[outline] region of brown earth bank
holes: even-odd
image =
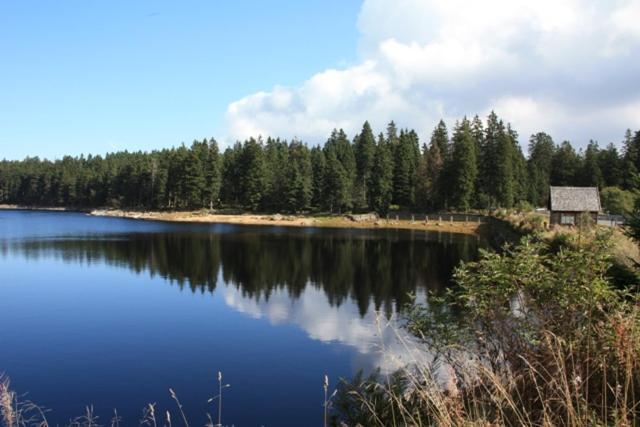
[[[476,222],[424,221],[374,219],[370,218],[363,219],[346,216],[322,216],[263,214],[230,214],[210,213],[206,211],[180,211],[168,212],[150,211],[146,212],[109,209],[98,209],[90,212],[91,215],[130,218],[135,219],[180,222],[221,223],[244,225],[271,225],[297,227],[323,227],[373,229],[406,229],[451,232],[478,235],[483,224]]]
[[[423,219],[419,220],[389,219],[375,218],[371,214],[359,215],[343,215],[321,216],[239,213],[232,214],[211,212],[206,210],[186,211],[144,211],[113,209],[88,209],[53,207],[28,207],[17,205],[0,204],[0,209],[11,210],[23,209],[28,210],[69,211],[84,212],[94,216],[114,217],[147,220],[178,222],[221,223],[243,225],[271,225],[295,227],[320,227],[372,229],[402,229],[449,232],[476,235],[481,235],[485,224],[474,221],[451,221],[445,214],[439,221],[435,216],[427,222]]]

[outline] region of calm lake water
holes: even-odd
[[[167,223],[92,217],[83,214],[28,211],[0,211],[0,371],[10,375],[14,389],[49,409],[49,422],[63,424],[92,404],[102,424],[108,424],[115,407],[126,425],[137,425],[146,402],[157,402],[160,414],[169,408],[175,420],[178,415],[168,393],[169,386],[176,391],[193,426],[204,425],[206,413],[217,414],[217,407],[206,400],[217,394],[216,374],[220,370],[231,387],[224,391],[223,424],[240,426],[301,426],[322,425],[323,377],[326,373],[334,386],[340,377],[351,377],[360,370],[393,370],[404,349],[390,343],[385,356],[379,349],[393,334],[376,323],[376,312],[386,320],[407,302],[409,292],[421,295],[447,287],[452,269],[462,259],[473,259],[477,256],[478,240],[473,236],[393,230],[348,230]]]

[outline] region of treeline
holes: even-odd
[[[484,123],[477,117],[458,121],[451,134],[442,120],[433,131],[428,142],[421,145],[417,134],[414,130],[400,129],[392,122],[376,137],[367,121],[360,132],[351,140],[342,130],[334,130],[324,145],[311,147],[297,140],[251,138],[226,149],[222,154],[215,140],[194,141],[192,145],[150,152],[119,152],[103,156],[67,157],[54,161],[30,158],[20,161],[0,161],[0,203],[39,206],[106,207],[142,209],[182,209],[236,207],[259,211],[301,212],[310,210],[336,212],[375,210],[383,214],[392,209],[429,211],[482,209],[502,207],[509,208],[525,204],[540,206],[546,205],[549,185],[567,185],[609,187],[604,196],[615,199],[634,197],[640,186],[640,132],[626,131],[622,153],[611,143],[604,149],[592,140],[585,150],[576,151],[568,140],[557,145],[548,134],[540,133],[531,136],[526,158],[520,147],[517,133],[492,112]]]

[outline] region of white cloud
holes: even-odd
[[[558,140],[569,139],[582,146],[591,137],[602,142],[619,141],[627,127],[640,128],[640,86],[638,82],[640,65],[640,0],[537,0],[485,0],[480,2],[467,0],[364,0],[358,20],[360,63],[347,68],[321,71],[297,87],[281,87],[247,96],[231,104],[227,111],[228,137],[233,140],[260,134],[300,138],[312,143],[323,142],[333,127],[341,127],[351,133],[358,131],[364,120],[369,120],[375,128],[382,129],[392,118],[401,126],[415,128],[425,140],[441,117],[450,123],[464,115],[485,115],[492,109],[515,126],[524,142],[532,132],[548,131]]]

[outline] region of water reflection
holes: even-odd
[[[249,316],[260,319],[265,319],[272,325],[291,323],[304,330],[311,339],[327,343],[335,342],[346,345],[356,350],[359,356],[354,362],[358,370],[369,372],[378,368],[384,373],[390,373],[418,358],[430,357],[423,348],[417,347],[411,337],[407,336],[398,325],[396,312],[383,317],[374,311],[370,311],[363,315],[357,312],[357,307],[349,303],[339,307],[331,304],[326,295],[321,289],[314,287],[305,287],[294,303],[284,289],[275,290],[268,299],[257,300],[244,296],[236,287],[228,286],[223,291],[225,301],[227,305]],[[418,298],[425,296],[421,294]]]
[[[452,270],[460,261],[474,258],[479,243],[475,237],[451,234],[396,231],[376,232],[333,230],[309,231],[294,230],[289,233],[257,231],[232,233],[190,232],[129,233],[1,241],[0,252],[4,255],[19,254],[31,260],[50,257],[69,263],[98,263],[127,268],[138,273],[148,272],[152,276],[160,276],[177,285],[195,292],[213,292],[221,281],[234,287],[239,295],[257,302],[270,300],[275,297],[299,300],[309,288],[321,290],[331,307],[340,307],[348,298],[356,302],[359,316],[363,317],[374,308],[391,315],[409,301],[409,294],[418,291],[438,291],[447,286]],[[270,316],[272,320],[289,316],[284,313]]]

